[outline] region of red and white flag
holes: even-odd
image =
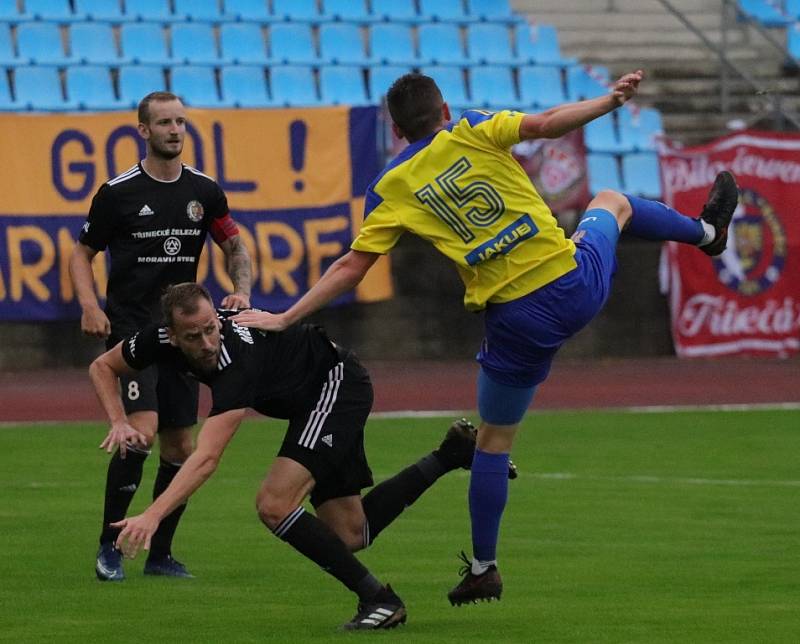
[[[733,171],[740,189],[739,205],[733,217],[726,250],[718,257],[711,259],[694,247],[673,242],[666,243],[662,276],[669,294],[672,333],[677,356],[684,357],[742,355],[786,357],[800,352],[800,135],[745,131],[724,137],[707,145],[680,149],[664,141],[660,156],[665,202],[683,213],[699,213],[716,174],[723,169]]]

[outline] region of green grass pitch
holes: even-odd
[[[474,641],[505,642],[797,642],[800,635],[800,417],[797,411],[647,413],[534,413],[527,417],[513,455],[521,474],[511,485],[498,553],[505,586],[502,602],[451,608],[444,595],[458,579],[457,551],[469,548],[466,471],[445,476],[360,556],[380,580],[389,581],[407,602],[408,625],[379,635],[383,641],[440,643]],[[127,581],[117,585],[95,581],[93,569],[107,456],[96,448],[106,431],[103,425],[0,426],[0,642],[339,642],[365,636],[336,630],[355,613],[355,599],[339,584],[264,530],[254,511],[254,496],[283,432],[283,423],[247,421],[231,444],[217,473],[193,498],[177,535],[175,553],[198,578],[187,581],[143,577],[142,559],[126,562]],[[377,481],[391,475],[437,445],[450,419],[373,419],[368,426],[367,450]],[[133,509],[140,510],[148,500],[157,459],[150,458]]]

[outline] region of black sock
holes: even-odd
[[[358,595],[360,601],[367,601],[381,591],[383,586],[351,552],[338,536],[325,524],[316,517],[304,511],[303,507],[299,507],[285,518],[272,532],[303,555],[317,564],[326,572],[332,575],[349,589]]]
[[[444,464],[434,452],[424,457],[414,464],[404,469],[394,476],[376,486],[363,497],[363,506],[367,522],[366,531],[365,546],[371,544],[382,530],[395,520],[407,507],[414,503],[436,480],[451,469],[448,465]]]
[[[122,520],[125,516],[135,493],[141,481],[144,462],[150,452],[128,446],[126,458],[122,460],[118,450],[113,456],[108,467],[106,484],[103,523],[100,539],[101,544],[115,541],[119,533],[119,529],[109,527],[110,523]]]
[[[160,558],[171,554],[171,545],[179,521],[187,505],[183,503],[162,520],[152,538],[149,558]],[[161,458],[153,490],[153,496],[154,500],[165,491],[180,469],[181,465],[168,462]]]

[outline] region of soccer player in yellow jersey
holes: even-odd
[[[646,239],[680,241],[698,246],[709,255],[719,255],[726,246],[728,225],[738,200],[738,188],[730,172],[719,173],[699,218],[690,218],[661,203],[604,189],[592,199],[571,240],[567,237],[508,149],[522,140],[559,137],[621,106],[635,94],[644,75],[639,70],[618,79],[606,96],[556,107],[535,115],[503,110],[496,113],[468,110],[454,121],[434,80],[421,74],[407,74],[395,82],[386,95],[395,133],[410,143],[376,178],[367,192],[363,225],[349,252],[332,265],[313,288],[285,313],[242,312],[234,319],[237,323],[267,330],[283,330],[358,284],[380,255],[389,252],[407,230],[427,240],[454,262],[465,285],[465,308],[485,311],[485,337],[479,350],[478,409],[482,420],[471,470],[469,504],[472,526],[473,559],[464,558],[463,580],[447,595],[452,605],[499,598],[503,588],[495,557],[500,521],[506,503],[508,459],[518,425],[532,401],[537,385],[545,380],[558,347],[590,321],[606,302],[616,267],[615,248],[621,230]]]

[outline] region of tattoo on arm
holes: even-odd
[[[226,240],[226,245],[225,252],[227,260],[226,267],[228,274],[233,283],[235,292],[244,294],[249,296],[251,291],[251,261],[246,247],[240,236],[235,236]]]

